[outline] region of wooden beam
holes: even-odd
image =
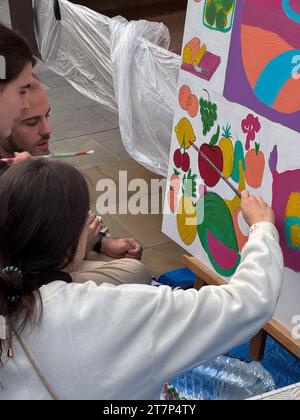
[[[34,31],[34,17],[32,5],[32,0],[9,0],[9,5],[12,25],[12,29],[13,29],[23,36],[27,41],[31,47],[35,56],[41,58],[36,39]]]

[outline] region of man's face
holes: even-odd
[[[39,85],[34,86],[27,96],[29,104],[29,108],[22,112],[22,116],[15,125],[12,130],[12,134],[7,140],[14,151],[26,151],[35,156],[49,154],[49,143],[52,132],[48,119],[49,119],[50,110],[48,100],[44,88],[38,84]]]
[[[24,68],[22,72],[19,74],[18,78],[9,83],[5,87],[1,87],[0,92],[0,138],[4,138],[8,137],[11,133],[12,126],[16,123],[17,119],[20,118],[21,112],[26,110],[29,106],[27,98],[29,89],[33,81],[32,74],[32,66],[29,62]]]

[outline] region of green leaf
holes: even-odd
[[[216,145],[219,139],[220,133],[220,127],[218,124],[218,127],[217,132],[213,135],[209,144],[211,146],[212,146]]]
[[[260,148],[260,144],[255,142],[255,147],[256,155],[258,155]]]
[[[196,191],[196,180],[197,175],[192,175],[191,168],[186,176],[186,173],[183,178],[183,185],[182,192],[185,197],[196,197],[195,193]]]
[[[232,138],[231,131],[231,127],[228,123],[226,126],[227,127],[222,127],[223,132],[222,135],[224,137],[230,139]]]
[[[182,142],[180,150],[181,150],[183,147],[185,152],[185,146],[184,148],[186,135],[184,134],[183,138],[183,142]]]

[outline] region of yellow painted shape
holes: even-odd
[[[225,202],[229,209],[232,215],[241,207],[241,200],[236,194],[233,200],[225,200]],[[245,174],[243,168],[241,160],[239,163],[239,172],[240,178],[239,182],[238,191],[240,192],[244,191],[246,186],[245,179]]]
[[[232,142],[229,138],[223,137],[220,141],[219,146],[222,151],[223,155],[223,174],[226,178],[230,178],[232,174],[234,166],[234,151],[233,147]]]
[[[300,247],[300,226],[298,225],[294,225],[292,226],[291,227],[291,241],[294,247]]]
[[[178,208],[177,219],[177,225],[179,234],[182,241],[187,245],[191,245],[194,241],[196,237],[197,231],[197,221],[196,208],[192,201],[189,197],[183,197],[180,201]]]
[[[198,52],[200,48],[200,43],[201,45],[200,39],[195,37],[186,44],[184,48],[183,55],[183,64],[187,64],[188,65],[192,63],[198,53]]]
[[[196,141],[196,137],[194,131],[194,130],[190,122],[187,118],[182,118],[179,122],[175,128],[175,130],[177,137],[178,142],[181,148],[183,146],[185,150],[189,149],[191,146],[190,142],[194,142]]]
[[[286,217],[300,217],[300,193],[298,192],[294,192],[290,194],[286,209]]]
[[[192,62],[193,65],[198,66],[203,57],[207,50],[207,48],[205,44],[203,44],[200,49],[199,51]]]

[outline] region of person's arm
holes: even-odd
[[[203,287],[199,292],[193,289],[173,292],[168,288],[159,288],[161,295],[154,319],[153,335],[154,357],[155,372],[161,372],[162,376],[169,375],[173,376],[226,352],[237,345],[245,342],[252,337],[271,319],[275,312],[282,284],[283,272],[283,257],[279,242],[279,236],[274,224],[274,212],[259,198],[250,197],[248,193],[243,193],[242,208],[245,219],[252,225],[248,241],[243,250],[240,264],[235,274],[228,285],[217,287],[211,286]]]
[[[90,212],[88,222],[88,238],[87,242],[86,255],[93,250],[100,253],[101,251],[101,244],[100,235],[111,237],[110,236],[109,228],[103,223],[103,219],[99,216],[96,216],[94,213]],[[102,236],[101,237],[102,240]]]
[[[278,241],[278,234],[274,225],[268,222],[256,224],[242,253],[242,261],[237,271],[228,285],[217,287],[210,286],[204,287],[199,291],[193,290],[172,292],[169,288],[160,288],[161,298],[155,314],[153,339],[155,372],[173,376],[226,352],[237,345],[245,342],[256,334],[272,317],[275,311],[282,284],[283,270],[283,261],[282,254]]]
[[[73,295],[72,307],[76,308],[72,340],[74,344],[74,357],[79,360],[89,360],[94,363],[93,378],[93,387],[100,377],[109,377],[111,373],[111,365],[108,361],[114,360],[114,366],[118,366],[118,371],[126,370],[126,375],[119,375],[127,386],[122,391],[121,398],[145,397],[145,393],[140,391],[142,381],[149,391],[159,389],[163,382],[179,374],[226,352],[238,344],[245,342],[257,333],[274,314],[282,283],[283,267],[283,257],[278,241],[278,234],[272,221],[274,216],[269,207],[250,197],[243,196],[244,215],[249,223],[255,222],[242,254],[240,266],[228,285],[218,287],[208,286],[198,291],[194,289],[173,291],[169,286],[122,285],[116,286],[105,284],[98,286],[90,281],[82,285],[72,284],[68,287],[76,288],[76,299]],[[93,337],[92,345],[87,346],[81,335],[77,333],[76,328],[81,332],[86,331],[86,337]],[[110,388],[106,397],[111,398]]]
[[[111,258],[117,259],[128,258],[140,260],[142,259],[143,250],[143,246],[134,238],[124,238],[114,239],[107,237],[103,237],[101,245],[101,253],[102,253]]]

